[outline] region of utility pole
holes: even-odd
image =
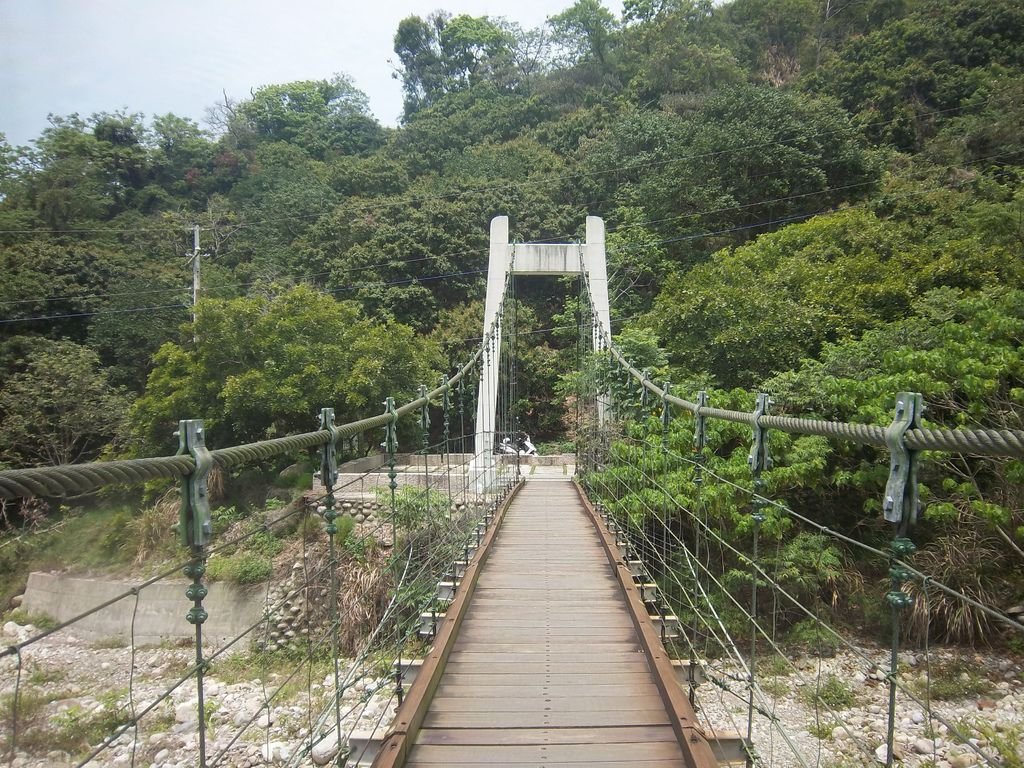
[[[192,271],[192,316],[194,332],[194,343],[196,340],[195,330],[196,316],[196,305],[199,297],[200,287],[200,227],[197,223],[193,228],[193,236]]]

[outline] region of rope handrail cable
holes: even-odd
[[[905,440],[907,447],[916,450],[934,450],[972,455],[1010,457],[1024,455],[1024,431],[1005,429],[958,429],[920,428],[907,430]],[[821,420],[812,418],[777,415],[762,415],[758,421],[761,426],[790,433],[835,438],[858,444],[886,447],[884,426]],[[753,425],[755,416],[751,413],[699,406],[695,403],[669,394],[648,379],[626,359],[605,333],[609,351],[618,363],[638,382],[658,399],[664,398],[670,403],[698,415],[740,424]]]
[[[157,479],[181,479],[191,474],[195,467],[194,458],[186,455],[120,460],[82,464],[7,470],[0,471],[0,498],[8,499],[37,496],[54,497],[81,495],[108,485],[141,483]],[[211,450],[210,454],[218,467],[227,468],[325,444],[331,437],[325,429],[277,438]],[[425,395],[398,408],[395,416],[385,413],[337,426],[335,432],[338,437],[347,437],[387,425],[392,419],[404,416],[436,398],[467,375],[482,354],[482,344],[469,361],[443,384]]]

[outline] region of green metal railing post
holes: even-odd
[[[447,378],[442,375],[440,384],[442,391],[443,430],[442,435],[442,451],[445,458],[446,480],[448,500],[448,518],[451,519],[453,514],[454,499],[452,491],[452,476],[450,446],[450,419],[453,406],[450,394],[450,387],[447,383]]]
[[[467,462],[465,418],[466,392],[465,384],[466,376],[459,380],[458,401],[458,411],[460,426],[460,438],[459,443],[461,456],[459,462]],[[471,479],[469,473],[471,462],[462,464],[463,468],[461,474],[463,478],[462,483],[462,504],[468,504],[468,492]],[[474,364],[473,371],[477,368]]]
[[[392,546],[397,548],[398,536],[398,527],[396,494],[397,488],[396,455],[398,446],[397,435],[397,415],[394,398],[387,397],[385,403],[385,414],[391,417],[385,428],[384,450],[387,457],[392,523]]]
[[[706,433],[706,417],[700,409],[707,407],[709,401],[707,392],[702,390],[697,393],[694,428],[693,445],[693,455],[694,471],[693,478],[699,505],[701,488],[704,479],[703,474],[704,452],[707,440]],[[696,657],[695,650],[695,642],[690,642],[690,661],[688,671],[688,691],[691,707],[696,705],[696,691],[698,683],[695,672],[699,661]],[[703,535],[701,526],[696,524],[694,532],[694,558],[699,561],[701,540]],[[696,639],[699,625],[699,617],[694,610],[691,632],[691,638]],[[694,575],[695,581],[697,577],[696,571]]]
[[[667,571],[667,527],[669,523],[669,515],[671,504],[668,488],[667,477],[669,473],[669,433],[672,416],[671,405],[669,399],[671,392],[671,383],[667,380],[664,385],[664,391],[662,399],[662,412],[661,416],[662,426],[661,440],[662,452],[662,483],[665,488],[663,518],[664,524],[658,527],[660,541],[655,542],[660,545],[659,559]],[[664,633],[664,621],[662,621],[662,630]]]
[[[917,546],[906,536],[911,526],[916,523],[919,512],[919,503],[917,485],[918,451],[909,449],[904,441],[907,430],[920,428],[920,418],[924,409],[922,396],[918,393],[900,392],[897,397],[894,420],[884,434],[890,453],[890,473],[885,492],[883,511],[885,520],[893,524],[894,537],[890,544],[889,573],[891,586],[885,598],[890,607],[891,626],[890,667],[888,677],[889,687],[886,767],[892,766],[894,759],[894,747],[898,661],[902,615],[904,610],[912,605],[912,598],[901,587],[910,577],[910,573],[899,562],[913,554]]]
[[[752,424],[752,444],[748,459],[748,465],[753,476],[752,519],[753,523],[751,573],[752,584],[751,591],[751,638],[750,645],[748,693],[748,716],[746,740],[748,768],[754,764],[749,748],[752,743],[752,737],[757,654],[758,580],[759,535],[761,525],[765,519],[764,510],[766,502],[763,496],[765,484],[762,478],[762,472],[771,468],[773,463],[769,451],[769,439],[768,430],[761,425],[760,418],[768,413],[771,402],[769,395],[761,392],[757,397]]]
[[[392,553],[396,553],[398,549],[398,533],[399,525],[396,494],[397,490],[396,454],[398,449],[397,430],[397,414],[394,398],[388,396],[385,401],[385,414],[391,417],[385,427],[385,436],[383,445],[387,459],[390,497],[392,532]],[[400,647],[395,680],[395,695],[400,703],[403,698],[403,682],[401,666],[401,649]],[[391,559],[392,565],[392,577],[397,590],[399,576],[397,558],[393,554]],[[396,637],[401,637],[400,617],[396,611],[395,618],[395,625]]]
[[[338,634],[339,630],[338,599],[338,563],[336,547],[337,520],[336,503],[334,491],[338,476],[336,445],[338,437],[334,408],[321,408],[319,423],[320,429],[327,431],[330,436],[321,449],[321,480],[326,491],[324,517],[329,544],[330,576],[330,598],[329,605],[332,633],[332,651],[334,682],[335,735],[338,741],[340,755],[341,727],[341,690]]]
[[[199,768],[206,768],[206,722],[204,681],[208,663],[204,660],[202,627],[209,616],[202,603],[209,591],[201,582],[206,570],[207,549],[212,535],[212,527],[208,488],[209,473],[213,466],[213,459],[206,447],[203,420],[183,420],[178,423],[179,454],[190,454],[195,462],[194,470],[182,480],[182,500],[178,529],[181,542],[191,550],[192,559],[183,569],[185,576],[193,580],[184,593],[194,604],[185,617],[195,627],[195,664],[197,687],[199,754]]]
[[[424,468],[424,500],[426,507],[426,516],[430,523],[430,530],[433,531],[433,519],[430,490],[429,447],[429,432],[431,424],[429,413],[429,401],[424,401],[420,413],[421,443],[420,452],[423,456]],[[425,399],[429,390],[426,385],[420,385],[418,390],[419,398]]]

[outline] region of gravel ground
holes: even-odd
[[[861,766],[886,764],[889,689],[885,673],[889,664],[889,651],[876,647],[863,647],[828,658],[794,658],[777,677],[768,673],[781,664],[763,661],[758,677],[765,692],[759,707],[776,720],[756,712],[752,729],[759,761],[766,766]],[[918,701],[901,691],[897,693],[894,757],[901,765],[961,768],[986,762],[974,749],[999,759],[999,749],[1017,751],[1017,760],[1024,760],[1024,679],[1021,662],[989,655],[945,649],[932,652],[930,659],[910,652],[900,653],[901,679]],[[699,714],[710,729],[746,733],[748,708],[743,677],[739,668],[716,664],[712,673],[740,697],[708,682],[698,688]],[[813,705],[818,695],[833,706]]]
[[[135,712],[141,711],[194,663],[194,651],[184,646],[136,649],[132,681],[132,650],[112,642],[93,642],[60,633],[31,646],[22,653],[18,748],[9,764],[16,768],[54,768],[77,764],[86,753],[84,743],[99,744],[106,725],[118,722],[117,713],[129,707],[129,684],[133,688]],[[776,718],[754,717],[754,741],[760,763],[766,766],[851,766],[884,764],[888,689],[883,676],[889,654],[883,649],[866,647],[825,659],[792,658],[793,667],[771,676],[776,663],[762,662],[759,677],[765,692],[761,708]],[[901,653],[904,680],[924,698],[924,673],[929,667],[951,700],[933,700],[931,711],[962,731],[959,736],[928,715],[928,708],[901,695],[898,704],[895,756],[902,765],[963,768],[983,762],[964,740],[990,755],[1013,748],[1024,761],[1024,675],[1020,661],[984,654],[935,651],[927,665],[923,656]],[[327,704],[334,679],[320,668],[313,679],[304,671],[290,686],[293,693],[266,706],[266,695],[284,682],[284,674],[261,676],[242,661],[212,672],[206,686],[209,733],[208,760],[213,764],[238,768],[262,765],[325,765],[338,752],[335,734],[311,721]],[[194,680],[187,681],[142,719],[137,735],[133,729],[95,758],[91,765],[184,768],[197,764],[198,710]],[[700,716],[709,729],[745,733],[747,717],[746,690],[740,670],[714,661],[709,672],[722,684],[703,683],[698,689]],[[390,681],[362,678],[348,690],[342,704],[343,732],[384,731],[394,712]],[[0,659],[0,700],[6,713],[1,721],[2,757],[7,758],[12,731],[11,702],[18,676],[15,658]],[[839,696],[834,714],[812,704],[816,684]],[[36,629],[7,622],[0,642],[15,643],[33,635]],[[308,748],[311,731],[319,740],[310,754]],[[958,686],[971,695],[955,696]]]

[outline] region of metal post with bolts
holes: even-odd
[[[911,576],[901,562],[916,551],[916,545],[907,537],[910,527],[916,523],[920,510],[917,486],[918,459],[919,451],[908,449],[905,440],[907,430],[920,428],[920,417],[924,410],[923,399],[919,393],[902,392],[897,395],[894,420],[886,430],[885,438],[890,454],[890,473],[885,492],[883,511],[885,520],[894,526],[894,536],[891,542],[889,559],[890,587],[886,597],[891,613],[890,669],[888,676],[889,688],[886,766],[892,766],[894,759],[894,747],[898,658],[902,613],[913,604],[911,596],[902,590],[902,586]]]
[[[177,434],[179,441],[179,454],[190,454],[195,462],[195,470],[182,480],[182,503],[179,516],[178,533],[182,544],[190,549],[192,559],[184,568],[184,574],[193,581],[186,590],[186,597],[194,603],[185,618],[195,627],[195,670],[197,685],[198,731],[199,739],[199,768],[206,768],[206,722],[204,681],[207,665],[203,653],[202,627],[209,616],[202,603],[209,591],[201,582],[206,570],[207,549],[212,535],[212,529],[208,487],[208,478],[214,462],[205,445],[205,433],[203,420],[181,420]]]

